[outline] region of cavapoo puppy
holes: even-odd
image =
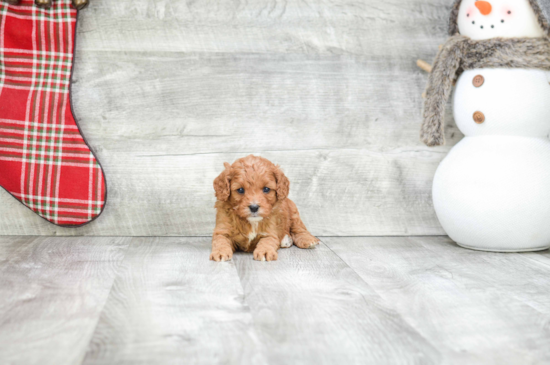
[[[236,161],[232,165],[224,162],[225,170],[214,181],[214,187],[217,200],[215,207],[217,209],[216,224],[212,240],[212,252],[209,259],[216,261],[229,261],[235,251],[253,252],[253,259],[263,261],[273,261],[278,259],[277,250],[281,247],[290,247],[293,243],[300,248],[313,248],[319,243],[318,239],[309,233],[301,219],[296,205],[287,196],[289,192],[289,181],[280,168],[264,158],[251,155]]]

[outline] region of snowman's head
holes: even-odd
[[[477,0],[458,0],[452,15],[451,20],[450,30],[453,34],[457,32],[474,40],[481,40],[499,37],[506,38],[535,38],[547,36],[549,31],[548,20],[545,15],[545,7],[550,0],[489,0],[485,1]]]

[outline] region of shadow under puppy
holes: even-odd
[[[293,243],[300,248],[312,248],[319,244],[319,240],[309,233],[301,219],[296,205],[287,196],[289,192],[289,181],[280,168],[264,158],[251,155],[236,161],[232,164],[224,163],[225,169],[214,181],[214,187],[217,200],[215,207],[217,209],[216,224],[212,240],[212,252],[209,259],[216,261],[229,261],[235,251],[253,252],[253,259],[263,261],[273,261],[278,259],[277,250],[281,247],[290,247]]]

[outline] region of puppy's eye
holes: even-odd
[[[263,191],[264,193],[268,193],[272,190],[270,188],[266,187],[264,187]]]
[[[236,190],[238,191],[237,192],[240,194],[244,194],[245,191],[244,188],[240,188]]]

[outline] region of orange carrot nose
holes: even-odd
[[[492,6],[490,2],[486,1],[477,1],[476,0],[475,5],[483,15],[488,15],[490,14],[492,10]]]

